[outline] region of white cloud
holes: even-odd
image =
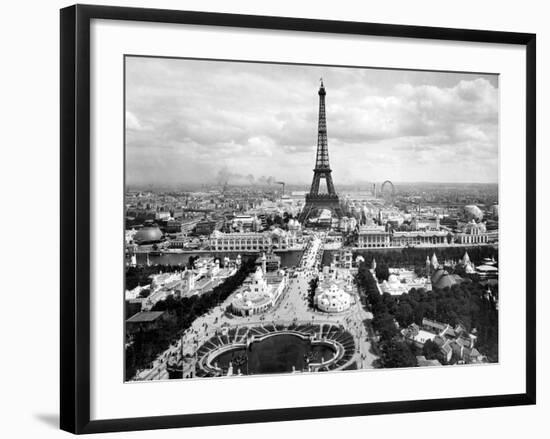
[[[256,178],[274,176],[290,182],[310,182],[317,140],[318,78],[323,76],[327,90],[327,120],[330,158],[336,184],[381,180],[410,181],[428,176],[435,181],[496,181],[498,149],[498,94],[497,77],[448,73],[373,70],[165,59],[127,58],[127,169],[129,182],[201,182],[214,181],[218,170],[227,167],[236,174]]]

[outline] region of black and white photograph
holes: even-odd
[[[244,377],[249,375],[360,371],[394,368],[478,367],[499,363],[499,74],[487,73],[413,70],[366,66],[313,65],[125,55],[124,60],[124,148],[125,166],[124,234],[121,238],[125,257],[124,307],[124,381]]]
[[[423,438],[434,435],[449,439],[545,437],[550,409],[550,380],[542,380],[549,351],[544,272],[550,238],[547,230],[550,154],[543,146],[550,140],[550,86],[550,30],[544,2],[463,1],[451,6],[439,0],[364,2],[349,0],[319,2],[232,0],[94,0],[85,3],[31,1],[6,3],[1,27],[4,59],[2,101],[4,110],[2,170],[3,203],[2,402],[1,437],[53,439],[69,434],[171,439],[262,439]]]

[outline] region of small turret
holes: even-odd
[[[431,265],[434,270],[438,268],[439,266],[439,265],[435,252],[434,252],[431,259]]]

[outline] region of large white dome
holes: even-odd
[[[134,236],[134,240],[137,244],[148,243],[152,243],[160,241],[162,237],[162,232],[158,227],[154,226],[155,227],[145,227],[139,230]]]
[[[472,219],[476,221],[481,221],[483,218],[483,213],[479,207],[475,205],[466,205],[463,209],[463,213],[464,217],[467,221],[471,221]]]

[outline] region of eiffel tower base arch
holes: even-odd
[[[327,194],[322,194],[314,195],[308,194],[306,197],[306,201],[299,218],[299,222],[305,225],[307,220],[316,212],[323,209],[326,209],[331,211],[333,215],[340,219],[344,216],[344,214],[337,195]]]

